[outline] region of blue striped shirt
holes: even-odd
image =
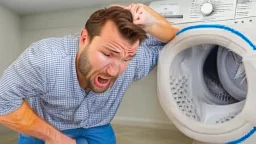
[[[78,48],[78,43],[79,37],[72,36],[68,36],[46,38],[32,44],[5,70],[0,81],[0,115],[7,114],[16,110],[21,106],[23,100],[26,100],[35,112],[46,121],[48,122],[60,130],[79,128],[82,127],[87,128],[104,125],[110,123],[116,113],[125,92],[132,81],[137,80],[148,74],[157,63],[159,51],[165,44],[157,40],[150,35],[139,47],[136,56],[133,58],[125,72],[119,77],[110,89],[103,93],[94,93],[93,91],[87,92],[80,87],[77,78],[75,64],[75,59]]]

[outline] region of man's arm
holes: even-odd
[[[6,69],[0,81],[0,123],[4,125],[9,128],[21,133],[38,138],[45,141],[48,144],[52,143],[55,144],[74,144],[75,142],[66,136],[62,134],[56,129],[34,113],[32,109],[24,99],[31,97],[39,97],[47,92],[46,84],[45,67],[45,62],[47,55],[45,50],[47,43],[46,41],[41,41],[32,45],[21,54],[17,60]]]
[[[149,27],[145,27],[145,31],[150,34],[154,36],[157,39],[163,42],[168,42],[172,40],[176,35],[179,30],[179,29],[176,28],[172,26],[170,22],[169,22],[163,17],[155,11],[149,7],[146,6],[145,9],[156,19],[154,23],[153,24],[148,26]]]
[[[149,34],[147,34],[148,38],[144,41],[143,41],[138,49],[135,57],[136,63],[136,67],[135,71],[134,80],[138,80],[147,75],[154,67],[157,63],[157,62],[159,55],[160,50],[164,47],[166,43],[158,40],[153,36]]]
[[[16,110],[13,112],[9,113],[5,115],[0,116],[0,123],[4,125],[9,128],[21,133],[23,133],[27,135],[33,136],[42,140],[47,141],[54,141],[60,139],[61,133],[34,113],[27,103],[24,101],[22,105]]]
[[[179,30],[171,25],[167,20],[155,11],[147,6],[146,6],[142,4],[132,4],[125,8],[129,10],[130,10],[133,16],[133,19],[134,23],[142,27],[148,34],[148,38],[143,42],[142,43],[139,48],[136,55],[136,69],[134,77],[134,80],[138,80],[147,75],[153,68],[157,63],[159,52],[165,45],[165,44],[173,39]]]

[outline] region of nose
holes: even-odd
[[[114,77],[117,76],[120,70],[120,61],[115,60],[117,61],[112,61],[109,66],[107,70],[107,72],[110,76]]]

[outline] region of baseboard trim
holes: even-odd
[[[144,127],[154,128],[161,129],[176,129],[174,125],[170,122],[159,121],[144,119],[129,118],[125,117],[115,117],[112,121],[111,123],[117,125],[131,126]]]

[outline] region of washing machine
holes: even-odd
[[[232,144],[236,144],[240,143],[247,144],[251,144],[256,143],[256,54],[255,52],[256,48],[254,42],[256,42],[256,0],[167,0],[163,1],[152,1],[149,6],[163,16],[174,26],[180,29],[176,36],[173,40],[166,44],[160,53],[157,69],[157,88],[159,101],[165,113],[172,122],[182,133],[195,140],[203,143]]]

